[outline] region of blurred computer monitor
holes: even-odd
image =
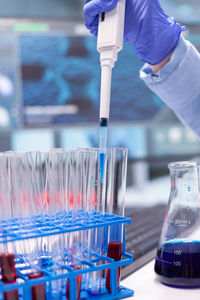
[[[84,26],[76,21],[49,21],[45,20],[35,21],[19,19],[12,23],[7,22],[7,28],[0,25],[0,50],[3,54],[0,64],[0,94],[1,92],[1,75],[6,76],[7,84],[5,92],[12,94],[12,100],[17,109],[13,114],[14,126],[29,127],[51,127],[56,126],[92,124],[98,121],[99,107],[100,73],[99,55],[96,49],[96,38],[87,35]],[[139,78],[139,70],[142,64],[130,45],[125,45],[113,72],[111,110],[111,121],[118,123],[148,122],[154,120],[162,110],[164,106],[160,99],[151,92]],[[0,99],[0,105],[4,104]],[[7,69],[2,68],[5,64]]]
[[[97,122],[99,113],[100,68],[99,59],[99,55],[96,50],[96,39],[90,36],[68,35],[64,32],[61,34],[54,34],[50,32],[40,35],[31,35],[23,34],[19,36],[20,54],[22,77],[22,89],[24,112],[24,126],[33,126],[77,124],[85,124]],[[125,49],[119,56],[119,60],[113,72],[111,110],[111,120],[115,122],[139,122],[152,121],[164,106],[161,102],[151,91],[146,88],[144,84],[139,78],[139,70],[142,64],[140,60],[134,52],[131,46],[125,45]]]

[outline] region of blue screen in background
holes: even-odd
[[[99,113],[100,68],[99,59],[99,55],[96,50],[96,38],[88,36],[80,36],[68,37],[64,35],[22,35],[20,38],[20,48],[22,75],[23,104],[25,109],[25,115],[24,117],[25,125],[49,125],[77,123],[75,124],[97,122]],[[130,45],[125,45],[124,50],[119,54],[119,59],[113,72],[111,104],[111,120],[116,122],[151,121],[163,107],[163,105],[159,98],[150,91],[139,78],[139,73],[142,63]]]

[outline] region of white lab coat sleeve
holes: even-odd
[[[181,36],[178,44],[171,57],[170,61],[156,74],[153,73],[148,64],[144,65],[140,72],[140,77],[152,91],[160,97],[175,113],[182,122],[189,127],[200,137],[200,55],[194,46],[188,41],[187,41]]]

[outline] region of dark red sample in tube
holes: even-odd
[[[76,290],[77,300],[80,300],[81,287],[82,281],[82,276],[81,274],[77,276],[76,279]],[[67,300],[70,300],[70,294],[69,279],[67,279],[66,297]],[[69,266],[75,270],[79,270],[82,269],[78,266]]]
[[[6,284],[16,283],[17,274],[16,272],[14,254],[12,253],[4,253],[0,254],[0,265],[2,277],[2,281],[5,285]],[[4,300],[18,300],[18,290],[10,290],[12,291],[4,292]]]
[[[40,283],[42,284],[38,284],[31,287],[31,290],[32,300],[46,300],[45,286],[44,283]],[[35,279],[43,277],[43,274],[40,272],[35,272],[28,274],[28,278],[31,279]]]
[[[121,242],[111,241],[113,242],[109,242],[108,246],[107,255],[108,257],[112,258],[116,261],[120,261],[121,260],[122,252],[122,244]],[[110,269],[107,269],[106,274],[106,287],[109,293],[111,292],[110,274]],[[120,266],[117,270],[117,288],[119,289],[121,273],[120,270]]]

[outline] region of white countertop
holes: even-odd
[[[126,287],[134,290],[134,296],[126,299],[143,300],[200,300],[200,288],[192,289],[185,289],[169,287],[164,285],[157,280],[154,271],[154,260],[153,260],[121,282],[122,285]]]

